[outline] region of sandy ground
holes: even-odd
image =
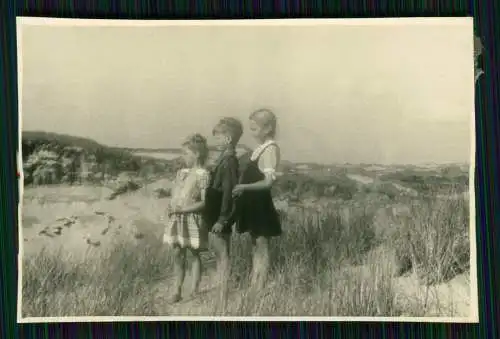
[[[71,187],[41,187],[34,189],[25,189],[22,217],[22,235],[20,240],[24,256],[35,255],[43,248],[54,250],[61,249],[72,253],[77,258],[104,250],[123,237],[143,241],[144,234],[161,234],[163,227],[162,218],[168,199],[155,199],[149,192],[154,185],[146,189],[142,189],[132,194],[128,194],[111,201],[103,199],[112,192],[105,188]],[[466,275],[457,276],[450,282],[428,288],[419,285],[417,279],[411,275],[392,279],[396,289],[399,303],[425,303],[428,307],[427,316],[437,316],[445,310],[447,314],[451,308],[455,316],[468,317],[470,309],[470,278]],[[215,279],[204,278],[201,291],[207,295],[198,300],[188,300],[175,306],[165,306],[165,302],[160,302],[162,315],[201,314],[203,300],[216,297],[217,289],[207,283]],[[157,285],[159,296],[168,295],[169,282],[162,282]],[[363,271],[366,267],[351,268]],[[374,256],[380,261],[380,253]],[[238,298],[238,292],[231,297]]]
[[[168,199],[157,199],[141,190],[133,194],[127,194],[111,201],[103,199],[110,194],[111,190],[103,188],[69,187],[54,187],[52,188],[39,188],[26,190],[22,213],[22,228],[21,245],[25,256],[37,254],[42,248],[67,251],[78,257],[85,255],[90,251],[97,252],[104,249],[126,237],[139,240],[145,234],[150,234],[153,227],[156,233],[162,230],[162,219]]]
[[[395,188],[397,189],[413,196],[418,196],[418,192],[415,190],[414,189],[403,186],[397,183],[392,183]]]
[[[347,174],[347,177],[352,180],[362,184],[370,184],[374,182],[374,181],[372,178],[365,176],[353,174]]]
[[[450,314],[454,317],[468,318],[471,313],[471,288],[470,281],[471,277],[469,272],[457,275],[450,281],[430,286],[425,286],[419,283],[419,280],[415,272],[410,271],[402,276],[392,278],[392,285],[396,292],[396,304],[400,306],[400,309],[425,309],[425,313],[421,316],[434,317],[439,317],[445,314]],[[387,269],[391,276],[394,272],[396,259],[393,252],[388,251],[383,246],[373,249],[369,255],[368,262],[374,263],[383,261],[385,264],[383,269]],[[370,269],[369,265],[362,265],[355,268],[362,271],[368,278]],[[402,314],[402,316],[412,316],[408,314]],[[414,305],[419,307],[412,307]]]
[[[438,317],[444,313],[451,314],[456,317],[468,317],[471,313],[471,306],[470,302],[471,298],[470,279],[469,274],[464,273],[457,276],[448,282],[433,286],[428,287],[419,285],[418,280],[413,274],[395,279],[395,287],[398,292],[398,302],[402,304],[414,303],[422,305],[427,305],[427,311],[426,316],[433,316]]]

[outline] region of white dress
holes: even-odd
[[[176,245],[186,249],[187,247],[200,250],[208,248],[208,230],[203,223],[201,213],[186,213],[188,214],[172,215],[168,221],[163,238],[164,243],[171,245]],[[209,172],[204,169],[186,169],[178,170],[173,188],[170,206],[173,210],[176,206],[185,207],[200,201],[204,200],[206,189],[209,183]]]

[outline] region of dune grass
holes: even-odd
[[[121,243],[98,258],[88,257],[80,261],[65,253],[44,251],[38,255],[25,260],[23,264],[23,316],[29,317],[34,316],[58,317],[67,316],[99,316],[154,315],[154,296],[149,293],[148,287],[160,278],[170,273],[172,265],[171,257],[168,250],[161,246],[143,245],[128,243]]]
[[[423,284],[428,285],[445,282],[457,275],[469,269],[470,248],[469,235],[469,208],[468,201],[464,199],[429,199],[410,206],[410,217],[406,217],[402,225],[398,244],[400,252],[406,251],[410,256],[414,270]]]
[[[423,316],[426,312],[424,304],[398,302],[393,276],[394,253],[403,252],[411,254],[411,261],[421,277],[427,277],[427,283],[439,282],[449,278],[468,264],[468,217],[467,202],[458,200],[433,200],[412,207],[411,217],[395,217],[394,223],[398,225],[398,231],[383,239],[377,238],[373,224],[374,215],[365,208],[350,207],[348,219],[334,207],[317,212],[304,209],[295,209],[283,214],[284,235],[271,241],[272,266],[267,287],[257,293],[252,291],[247,284],[251,263],[251,241],[246,235],[234,235],[232,243],[232,263],[231,286],[234,291],[226,304],[213,297],[202,297],[193,311],[203,315],[254,316],[392,316],[404,315]],[[158,285],[167,285],[172,273],[172,258],[169,249],[159,241],[148,240],[138,243],[124,242],[103,252],[99,257],[71,258],[68,253],[45,251],[36,256],[25,258],[23,264],[23,299],[22,312],[24,317],[73,316],[139,316],[176,315],[164,301],[165,295],[159,295]],[[205,275],[203,284],[218,285],[212,276]],[[209,271],[214,269],[208,264]]]

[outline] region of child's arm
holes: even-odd
[[[188,206],[184,207],[177,211],[177,213],[182,214],[187,213],[191,213],[200,212],[205,207],[205,203],[204,201],[200,201]]]
[[[221,167],[222,185],[222,200],[221,209],[217,223],[218,224],[223,226],[227,224],[232,214],[233,210],[233,203],[232,192],[238,181],[238,161],[236,157],[229,157],[224,163]]]
[[[238,185],[238,189],[239,188],[245,191],[253,191],[266,190],[271,189],[274,182],[274,179],[271,177],[266,175],[266,176],[263,180],[250,184],[244,184]]]
[[[198,178],[201,196],[201,201],[192,204],[182,208],[177,212],[181,214],[188,213],[192,213],[201,212],[205,207],[205,193],[207,188],[209,184],[209,174],[207,171],[203,171]]]

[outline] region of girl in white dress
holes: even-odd
[[[178,170],[172,191],[172,195],[168,213],[169,219],[165,229],[163,241],[174,248],[176,278],[174,287],[175,291],[171,301],[176,302],[181,301],[181,293],[186,271],[186,251],[190,251],[194,259],[192,265],[192,276],[193,280],[192,295],[198,293],[199,285],[201,278],[201,263],[200,252],[208,248],[208,230],[202,219],[202,211],[205,206],[205,192],[209,182],[209,173],[204,167],[208,152],[207,139],[198,134],[193,134],[182,145],[182,156],[186,167]]]

